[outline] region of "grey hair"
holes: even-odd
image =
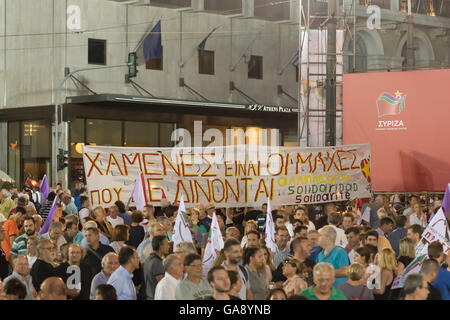
[[[109,258],[109,257],[113,255],[117,256],[118,255],[114,252],[110,252],[108,253],[102,258],[101,263],[102,269],[106,263],[106,262]]]
[[[175,261],[177,259],[181,259],[175,254],[171,254],[165,258],[163,262],[163,266],[165,271],[167,272],[172,265]]]
[[[199,254],[198,253],[193,243],[188,241],[183,241],[185,242],[178,243],[176,246],[175,252],[177,253],[182,252],[188,252],[186,253],[192,254],[190,253]]]
[[[335,270],[333,266],[330,263],[326,262],[320,262],[315,265],[313,269],[313,274],[315,277],[318,273],[323,272],[327,272],[331,273],[334,278],[335,274]]]
[[[55,221],[51,223],[49,227],[49,230],[61,229],[62,230],[64,226],[61,222],[57,221]]]
[[[411,294],[415,292],[417,288],[422,288],[423,286],[423,278],[421,274],[412,274],[408,275],[405,281],[403,289],[405,294]]]
[[[36,248],[38,257],[40,256],[41,252],[41,248],[47,244],[51,244],[53,245],[52,241],[51,241],[47,239],[41,239],[38,244]]]
[[[335,242],[337,237],[337,233],[335,229],[331,226],[327,226],[323,227],[321,234],[327,237],[333,242]]]

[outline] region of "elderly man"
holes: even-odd
[[[67,300],[66,290],[66,286],[64,282],[61,278],[57,277],[50,277],[43,281],[43,282],[40,288],[40,300]]]
[[[64,236],[63,235],[63,230],[64,226],[61,222],[57,221],[55,221],[50,224],[48,232],[41,236],[45,239],[51,240],[57,247],[58,253],[60,253],[60,249],[62,244],[67,243],[67,242]]]
[[[23,226],[25,233],[15,239],[12,245],[11,255],[17,256],[15,255],[21,254],[26,255],[27,253],[27,239],[31,236],[36,235],[40,238],[43,238],[36,232],[35,227],[35,223],[33,218],[29,217],[25,217]]]
[[[88,265],[81,261],[82,257],[82,249],[80,245],[76,244],[69,244],[69,251],[68,262],[64,262],[59,265],[55,270],[56,274],[64,280],[68,287],[67,294],[75,300],[89,300],[90,287],[93,275],[92,275],[90,267]],[[77,273],[81,276],[78,279]],[[75,277],[71,276],[75,275]]]
[[[118,216],[119,212],[119,210],[117,206],[116,205],[112,205],[109,209],[108,211],[109,215],[107,218],[107,221],[110,222],[113,228],[118,225],[123,225],[124,223],[124,219]]]
[[[333,266],[336,271],[332,278],[335,278],[334,285],[341,283],[347,282],[347,271],[349,264],[349,259],[346,251],[341,247],[335,245],[337,235],[335,229],[331,226],[324,226],[319,232],[320,235],[319,240],[319,244],[323,249],[318,255],[316,261],[318,263],[323,262],[327,262]]]
[[[12,274],[5,279],[4,279],[3,283],[5,286],[7,282],[12,279],[15,278],[21,281],[25,286],[27,290],[27,295],[24,300],[34,300],[37,296],[37,295],[32,282],[32,278],[30,274],[30,270],[28,261],[27,256],[23,255],[19,255],[14,258],[13,262],[14,270]]]
[[[344,248],[346,247],[348,243],[347,238],[343,229],[337,227],[340,221],[340,215],[335,212],[328,214],[328,218],[327,220],[329,224],[325,227],[333,227],[336,232],[336,236],[335,245]],[[318,230],[320,234],[320,231],[324,228],[322,228]]]
[[[183,263],[181,257],[177,254],[171,254],[165,258],[163,262],[163,266],[165,271],[165,275],[158,283],[156,287],[154,299],[157,300],[175,300],[175,289],[183,275],[184,268]]]
[[[35,289],[39,292],[41,285],[46,278],[52,277],[56,275],[52,263],[52,249],[54,248],[54,244],[49,240],[45,239],[41,239],[37,247],[38,258],[31,269],[31,273],[33,285]]]
[[[112,285],[116,290],[118,300],[137,300],[136,288],[132,280],[134,271],[140,268],[140,264],[139,257],[136,251],[133,247],[129,246],[125,246],[120,249],[119,254],[119,259],[120,267],[115,271],[112,274],[108,280],[107,284]]]
[[[39,233],[43,224],[43,220],[42,216],[38,214],[34,214],[32,217],[35,222],[35,226],[36,232],[38,232]]]
[[[118,256],[115,252],[110,252],[105,255],[102,260],[102,269],[92,280],[91,285],[90,300],[95,300],[97,286],[107,284],[107,282],[112,273],[120,266]]]
[[[9,193],[6,189],[2,189],[0,192],[0,214],[4,216],[3,217],[2,220],[6,220],[8,218],[11,211],[15,206],[14,201],[9,197]]]
[[[137,248],[137,251],[141,261],[143,263],[152,252],[153,251],[151,243],[152,243],[152,240],[155,236],[166,235],[166,233],[163,227],[159,222],[153,221],[148,224],[148,231],[149,235],[146,239],[141,242]]]
[[[404,300],[427,300],[429,293],[428,284],[426,280],[424,279],[422,275],[418,274],[411,274],[407,276],[404,284],[403,289],[405,296]]]
[[[78,214],[78,210],[76,206],[72,201],[72,199],[70,195],[66,194],[64,194],[61,199],[65,206],[65,211],[69,214]]]
[[[313,270],[313,277],[314,285],[299,293],[304,296],[309,300],[347,300],[346,297],[342,291],[332,286],[335,279],[335,271],[332,265],[326,262],[322,262],[317,264],[316,264]]]

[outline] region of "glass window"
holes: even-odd
[[[82,158],[82,146],[84,145],[85,141],[85,119],[77,119],[71,123],[70,128],[70,140],[71,138],[70,147],[70,156],[73,158]]]
[[[20,122],[8,122],[8,172],[10,177],[14,179],[17,185],[21,181],[20,172],[21,172],[20,165]]]
[[[90,119],[86,119],[86,142],[94,145],[113,146],[122,146],[122,121],[106,120]]]
[[[141,122],[125,121],[124,126],[124,146],[131,147],[158,147],[159,141],[159,136],[158,123],[150,122]]]
[[[173,141],[171,141],[171,137],[172,133],[176,128],[176,127],[174,123],[160,123],[159,134],[159,141],[160,147],[173,147],[174,145]]]
[[[20,155],[23,162],[23,171],[24,175],[21,180],[25,182],[25,179],[30,178],[37,180],[42,179],[43,175],[50,172],[51,146],[51,130],[50,123],[43,121],[24,121],[21,126]]]

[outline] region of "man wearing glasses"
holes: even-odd
[[[190,254],[185,257],[184,263],[185,269],[187,273],[187,277],[179,282],[175,290],[175,300],[200,300],[212,295],[213,293],[212,287],[210,285],[206,280],[202,279],[202,262],[201,257],[197,254]]]
[[[41,285],[47,278],[56,276],[54,268],[52,264],[52,252],[54,245],[51,240],[45,239],[41,239],[37,247],[38,257],[32,268],[30,273],[32,277],[32,281],[33,285],[37,292],[39,292]]]

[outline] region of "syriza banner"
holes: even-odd
[[[366,144],[329,147],[316,147],[312,148],[245,145],[195,148],[141,148],[98,146],[83,146],[83,158],[87,186],[92,206],[100,205],[108,207],[118,200],[127,203],[131,198],[131,194],[135,180],[142,171],[144,178],[144,194],[146,203],[158,206],[164,198],[171,202],[178,201],[183,194],[186,207],[201,203],[213,203],[219,207],[248,207],[261,205],[269,200],[274,205],[308,204],[350,200],[371,197],[370,156],[370,146]]]

